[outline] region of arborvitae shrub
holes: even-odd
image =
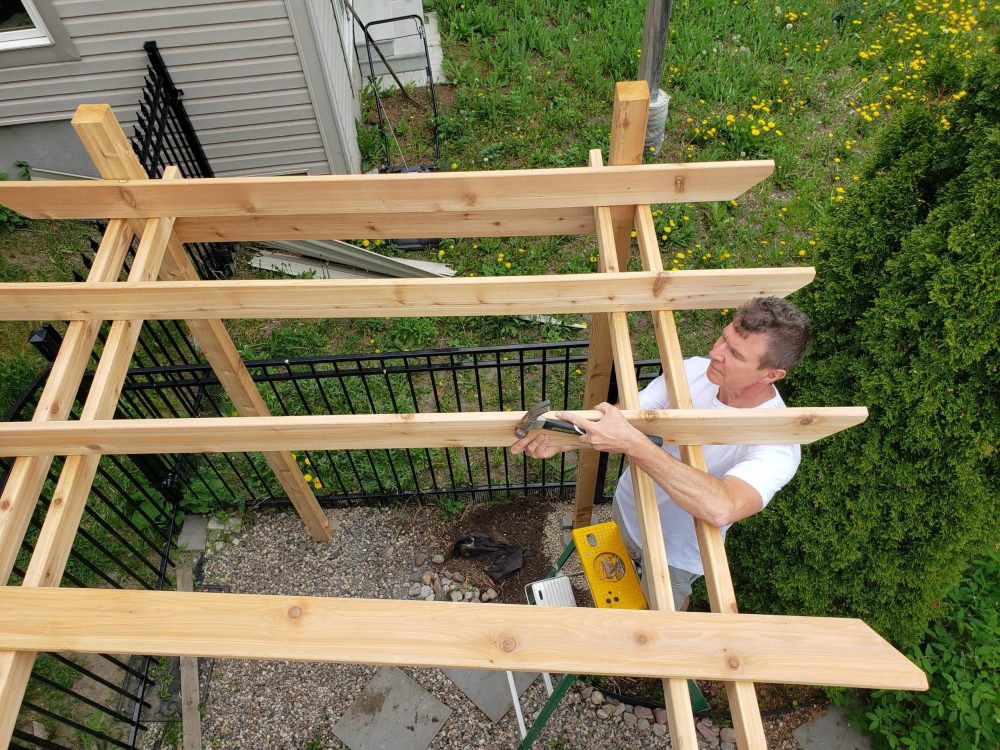
[[[981,62],[965,83],[966,94],[899,110],[879,134],[861,180],[821,227],[816,280],[794,299],[810,316],[814,340],[806,360],[790,375],[782,393],[792,405],[866,405],[871,415],[865,424],[803,448],[803,462],[796,478],[764,512],[736,526],[730,544],[730,558],[744,611],[860,616],[898,646],[912,647],[974,556],[998,539],[997,439],[1000,428],[1000,109],[1000,62],[995,55]]]

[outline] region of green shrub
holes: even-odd
[[[957,750],[1000,747],[1000,549],[975,561],[962,583],[951,592],[943,605],[940,617],[927,629],[922,646],[909,655],[928,673],[931,688],[925,693],[877,691],[871,695],[866,716],[878,748],[908,748]]]
[[[900,647],[914,647],[971,560],[998,540],[997,435],[1000,424],[997,383],[1000,372],[1000,148],[1000,63],[995,54],[980,62],[964,83],[963,94],[897,111],[876,140],[863,175],[821,228],[816,281],[795,299],[810,316],[815,337],[807,360],[793,372],[783,393],[795,405],[867,405],[871,417],[862,425],[804,448],[802,465],[794,482],[779,495],[769,510],[739,525],[731,542],[734,575],[745,610],[859,616]]]

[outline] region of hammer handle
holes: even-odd
[[[550,419],[543,419],[541,427],[544,429],[572,434],[581,435],[585,434],[581,429],[572,423],[560,420]],[[660,436],[646,434],[646,437],[657,446],[663,447],[663,440]]]

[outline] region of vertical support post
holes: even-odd
[[[616,85],[609,157],[609,164],[615,166],[641,164],[642,158],[650,93],[644,81],[631,82],[620,82]],[[584,403],[583,408],[590,409],[608,398],[610,377],[613,362],[609,326],[609,316],[605,314],[594,314],[591,321]],[[590,524],[599,471],[599,453],[591,450],[581,450],[579,456],[573,525],[577,528]],[[626,269],[631,241],[630,235],[634,222],[634,206],[618,206],[610,209],[610,218],[613,228],[613,241],[617,259],[617,267]],[[625,375],[618,371],[619,382]]]
[[[705,572],[705,578],[712,611],[723,613],[736,613],[738,608],[721,532],[703,521],[695,518],[695,526]],[[671,311],[653,312],[653,321],[665,379],[675,409],[692,408],[690,392],[683,366],[683,358],[676,329],[675,319]],[[767,745],[763,730],[762,720],[753,683],[742,681],[725,683],[739,750],[766,750]],[[662,260],[656,238],[656,230],[649,206],[638,206],[636,214],[637,235],[644,271],[663,271]],[[701,471],[708,471],[702,446],[680,446],[681,456],[685,463]]]
[[[656,499],[654,483],[648,475],[633,466],[631,470],[644,556],[644,580],[647,584],[650,608],[670,612],[674,611],[674,606],[664,541],[662,536],[659,510]],[[620,402],[625,409],[640,409],[639,392],[626,313],[612,313],[608,315],[611,344],[618,380]],[[690,693],[685,679],[663,679],[664,696],[673,747],[679,750],[698,748]],[[618,264],[611,210],[607,207],[599,207],[594,210],[600,254],[600,271],[612,273],[622,270]],[[602,167],[600,151],[594,150],[591,154],[591,166]]]
[[[241,416],[269,416],[269,410],[245,366],[222,320],[192,320],[185,323]],[[79,108],[72,124],[102,176],[106,179],[147,179],[146,175],[108,105],[84,105]],[[329,523],[291,453],[265,452],[264,456],[315,541],[330,541]],[[198,280],[197,273],[175,234],[171,232],[160,277],[172,280]]]

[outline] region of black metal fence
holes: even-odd
[[[170,556],[181,490],[154,479],[155,463],[141,465],[124,456],[107,456],[102,459],[63,576],[64,586],[81,587],[161,589],[172,561]],[[146,695],[154,661],[148,658],[105,655],[88,656],[47,653],[37,657],[13,736],[12,748],[134,747],[140,732],[146,728],[141,715],[153,707]],[[64,460],[54,459],[11,576],[11,585],[21,584]],[[44,374],[16,405],[11,420],[30,420],[44,381]],[[0,487],[6,484],[13,459],[0,458]]]
[[[132,145],[142,165],[151,177],[160,177],[167,165],[176,165],[184,177],[213,177],[214,174],[187,114],[182,101],[183,91],[176,88],[154,40],[143,44],[149,60]],[[236,247],[230,243],[196,243],[185,245],[202,279],[227,278],[232,275],[232,266]]]
[[[582,408],[587,352],[585,342],[526,345],[250,362],[247,367],[274,415],[419,413],[424,412],[521,411],[546,398],[554,408]],[[532,495],[556,499],[573,496],[575,467],[570,453],[541,463],[499,448],[450,448],[446,449],[392,449],[332,451],[299,451],[295,456],[322,503],[369,502],[412,499],[445,504],[477,499]],[[129,417],[178,416],[231,416],[236,413],[207,365],[132,370],[122,396],[122,409]],[[281,488],[258,453],[218,453],[193,456],[185,468],[186,501],[197,507],[221,505],[240,507],[286,502]],[[637,363],[637,374],[644,383],[660,372],[656,360]],[[621,470],[620,461],[610,468],[606,491],[610,491]]]

